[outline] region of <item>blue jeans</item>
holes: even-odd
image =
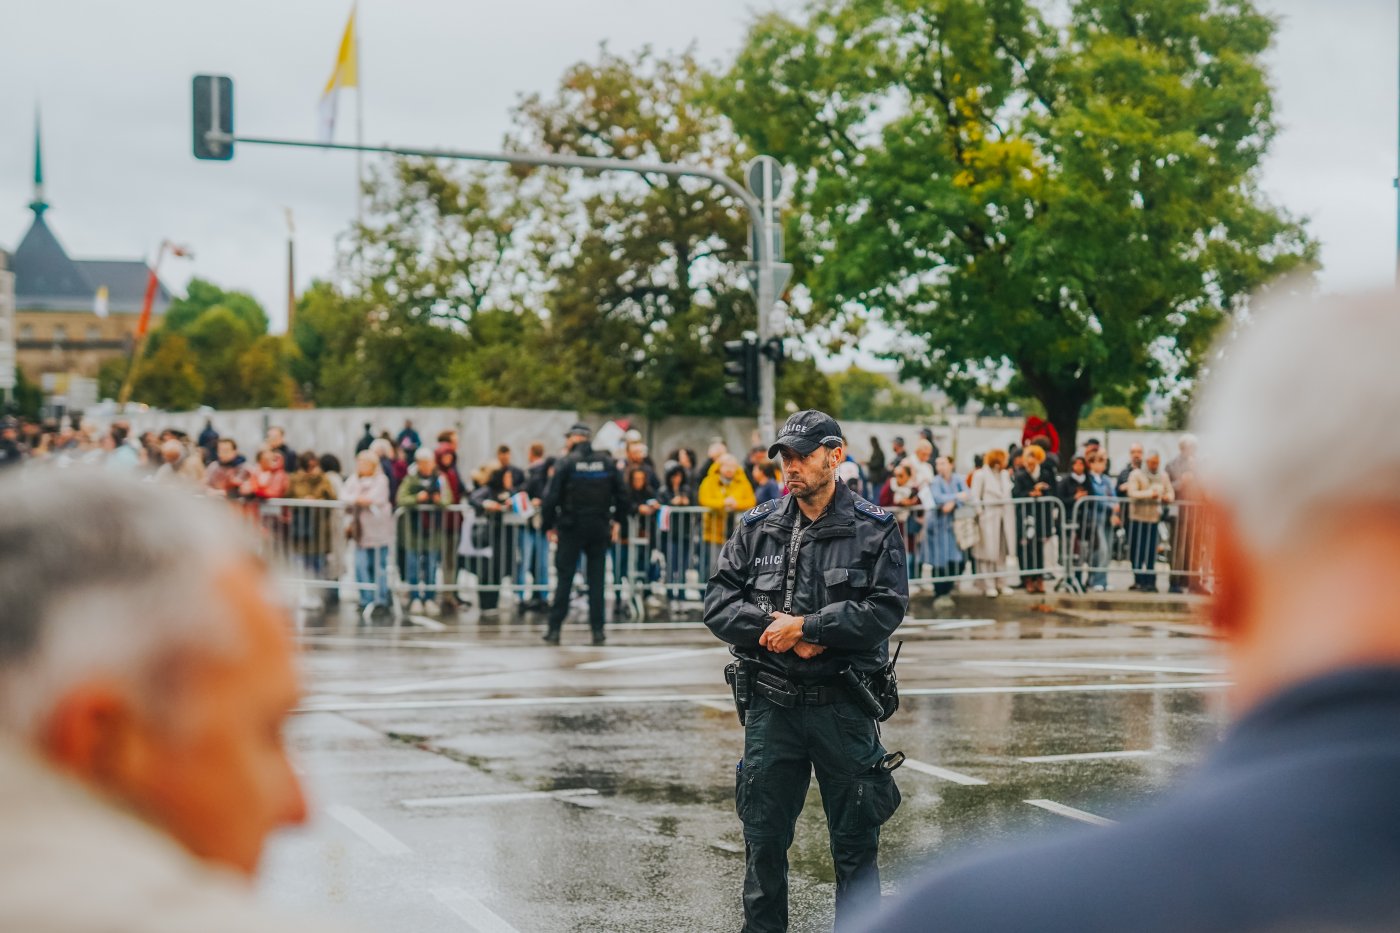
[[[356,582],[361,585],[358,590],[360,608],[364,609],[373,602],[383,606],[389,606],[389,593],[387,567],[389,547],[385,546],[370,548],[358,547],[355,552],[355,566]],[[375,585],[376,589],[373,595],[368,587]]]
[[[1111,555],[1109,545],[1110,533],[1108,516],[1098,518],[1091,516],[1088,520],[1090,524],[1085,530],[1081,554],[1082,566],[1088,568],[1087,587],[1103,586],[1106,590],[1108,583],[1107,569]]]
[[[1155,521],[1151,522],[1130,521],[1128,534],[1131,565],[1134,570],[1135,583],[1139,588],[1156,590],[1155,566],[1159,533],[1159,523]]]
[[[547,589],[549,578],[549,543],[546,533],[534,527],[527,526],[522,529],[521,540],[522,553],[515,567],[515,582],[519,588],[518,596],[522,602],[530,598],[545,599],[547,595]],[[525,589],[527,569],[532,577],[532,585],[536,588],[527,594]]]
[[[407,579],[410,589],[410,599],[428,600],[433,598],[433,593],[425,587],[433,585],[436,578],[440,555],[434,550],[409,550],[407,554]],[[424,587],[413,589],[421,582]]]

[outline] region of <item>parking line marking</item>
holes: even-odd
[[[433,896],[453,913],[465,922],[469,928],[480,933],[519,933],[516,929],[505,920],[485,906],[481,901],[464,890],[456,888],[441,888],[433,891]]]
[[[727,652],[728,648],[721,646],[704,648],[677,650],[656,654],[638,656],[634,655],[587,662],[576,665],[576,670],[593,670],[647,664],[649,663],[677,659],[694,655]]]
[[[344,805],[333,805],[326,808],[326,813],[341,823],[384,855],[397,856],[409,854],[411,849],[396,837],[355,808]]]
[[[1028,763],[1044,763],[1133,758],[1152,756],[1156,753],[1152,750],[1120,750],[1112,751],[1019,757],[1020,761]]]
[[[1030,799],[1023,801],[1028,804],[1068,818],[1094,825],[1103,826],[1115,825],[1116,821],[1051,800],[1045,799]]]
[[[1122,663],[1090,662],[1063,662],[1016,660],[966,660],[961,663],[965,666],[981,668],[1014,667],[1037,669],[1055,669],[1121,671],[1147,673],[1165,673],[1211,675],[1218,676],[1227,672],[1213,668]]]
[[[434,709],[457,709],[562,705],[616,705],[674,703],[722,702],[730,699],[724,694],[600,694],[588,696],[489,697],[462,699],[431,699],[392,701],[364,701],[315,703],[297,708],[296,713],[337,713]],[[1228,681],[1186,681],[1180,682],[1033,685],[972,687],[918,688],[901,689],[901,696],[1006,695],[1042,694],[1073,692],[1118,692],[1222,689],[1233,685]]]
[[[962,785],[973,786],[987,785],[989,781],[906,757],[902,766],[911,770]]]
[[[572,798],[599,795],[599,791],[592,788],[577,788],[548,791],[532,791],[434,797],[405,799],[400,801],[401,805],[410,808],[449,807],[471,805],[480,805],[537,800]]]

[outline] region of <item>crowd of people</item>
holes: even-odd
[[[347,467],[337,454],[293,450],[281,427],[269,427],[258,449],[246,452],[209,422],[195,438],[176,429],[136,434],[121,420],[105,428],[0,421],[0,466],[26,462],[95,465],[195,487],[250,508],[274,499],[338,502],[336,510],[286,509],[264,518],[315,580],[334,581],[352,561],[362,610],[372,614],[390,609],[389,565],[391,558],[408,589],[408,610],[433,615],[457,608],[456,571],[465,571],[486,584],[510,582],[517,612],[544,612],[551,582],[549,543],[536,515],[559,452],[543,441],[529,443],[522,466],[508,445],[500,445],[493,459],[472,469],[459,464],[457,431],[443,430],[430,445],[409,421],[396,434],[367,424]],[[868,460],[848,455],[837,476],[857,493],[893,512],[904,527],[911,580],[926,581],[939,607],[947,607],[958,587],[992,597],[1010,592],[1043,593],[1050,574],[1061,574],[1078,589],[1104,592],[1113,560],[1129,562],[1135,591],[1156,591],[1158,553],[1168,551],[1170,592],[1204,592],[1202,523],[1187,503],[1195,497],[1196,441],[1182,437],[1178,455],[1164,466],[1160,452],[1133,445],[1128,463],[1115,473],[1099,440],[1090,437],[1074,455],[1063,459],[1053,427],[1032,420],[1019,444],[978,454],[970,473],[958,473],[926,427],[911,447],[896,436],[888,454],[872,436]],[[656,459],[635,429],[615,449],[633,519],[623,527],[612,562],[612,583],[630,579],[672,605],[694,602],[733,526],[734,516],[786,493],[780,467],[761,446],[738,456],[718,437],[709,442],[703,458],[683,445]],[[489,584],[474,597],[483,611],[498,608],[500,591]],[[420,514],[396,528],[395,512],[399,508],[442,515]],[[625,618],[634,608],[619,599],[614,613]],[[327,585],[325,599],[334,603],[337,588]]]

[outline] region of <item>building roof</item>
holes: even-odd
[[[40,214],[36,212],[32,226],[10,258],[10,269],[15,273],[15,303],[17,310],[36,311],[71,311],[93,309],[98,288],[105,286],[108,290],[108,308],[111,313],[140,313],[150,269],[142,260],[72,260]],[[152,313],[163,314],[173,296],[163,284],[158,285]]]
[[[107,306],[110,313],[137,313],[141,311],[150,270],[142,260],[72,260],[47,223],[43,215],[49,208],[43,193],[43,176],[38,117],[36,112],[35,135],[34,199],[29,205],[34,217],[31,226],[9,260],[9,268],[15,275],[14,289],[16,311],[81,311],[94,309],[99,288],[106,286],[108,292]],[[152,313],[162,315],[173,297],[163,284],[158,283]]]

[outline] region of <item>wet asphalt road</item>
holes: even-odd
[[[437,631],[417,625],[364,627],[348,614],[304,628],[307,697],[290,731],[316,815],[308,827],[279,837],[268,852],[262,894],[269,901],[343,916],[367,931],[659,931],[732,931],[740,928],[741,832],[733,807],[733,776],[743,739],[720,673],[729,656],[697,622],[612,627],[606,647],[588,647],[586,626],[569,625],[561,649],[542,645],[538,618],[464,619]],[[928,862],[946,860],[1022,833],[1094,831],[1093,821],[1118,818],[1162,792],[1220,731],[1224,678],[1216,646],[1186,620],[1126,611],[1073,616],[1043,613],[1006,599],[937,614],[923,608],[901,628],[903,708],[885,727],[884,743],[912,760],[896,773],[905,801],[884,831],[881,862],[888,889]],[[792,930],[830,930],[833,883],[823,815],[814,782],[792,852]]]

